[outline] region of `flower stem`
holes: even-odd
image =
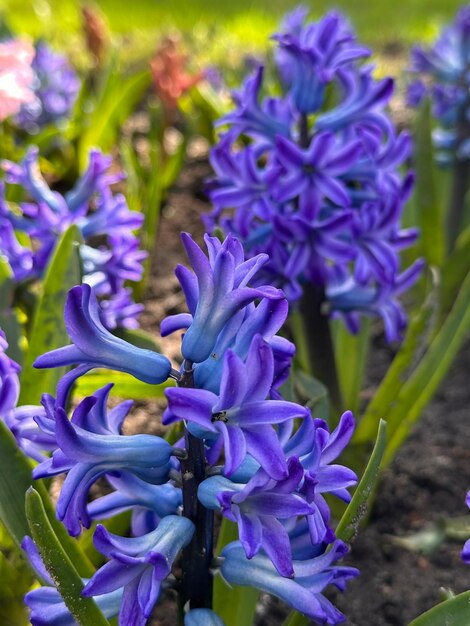
[[[195,526],[195,532],[191,541],[183,551],[182,560],[182,568],[183,572],[180,603],[181,612],[189,601],[189,609],[202,608],[212,608],[212,595],[213,581],[210,569],[213,557],[213,512],[205,508],[197,498],[199,484],[206,478],[206,461],[203,441],[195,437],[185,427],[185,447],[187,451],[187,458],[180,461],[181,467],[183,495],[183,515],[191,520]],[[189,366],[184,372],[178,384],[181,387],[194,387],[193,371]]]
[[[303,295],[300,301],[300,312],[303,322],[305,338],[309,357],[311,373],[327,387],[332,405],[334,415],[339,416],[343,409],[343,404],[340,389],[333,343],[329,321],[327,316],[322,310],[326,299],[323,287],[309,283],[304,283]]]
[[[326,301],[324,287],[310,283],[305,283],[303,287],[303,295],[300,302],[300,313],[302,318],[310,366],[310,372],[327,387],[334,412],[338,417],[343,407],[335,358],[333,342],[328,317],[322,310],[323,306]],[[299,145],[304,148],[308,147],[310,141],[307,115],[303,114],[300,118],[299,125]]]

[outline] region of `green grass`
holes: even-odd
[[[259,42],[272,32],[281,15],[298,4],[289,0],[239,0],[235,1],[219,0],[135,0],[131,4],[126,0],[99,0],[98,4],[107,16],[111,29],[118,34],[136,30],[159,32],[173,26],[186,31],[201,28],[207,31],[220,28],[232,32],[243,42]],[[354,0],[338,0],[334,2],[327,0],[312,0],[304,3],[312,8],[312,15],[319,16],[327,10],[337,7],[347,14],[363,40],[375,45],[393,41],[412,42],[418,39],[429,39],[433,37],[442,23],[449,20],[462,3],[457,0]],[[16,30],[36,35],[76,33],[80,26],[79,3],[74,0],[1,0],[0,5]]]

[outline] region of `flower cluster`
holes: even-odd
[[[410,71],[414,78],[408,86],[407,98],[409,106],[417,106],[427,94],[431,97],[434,117],[438,120],[440,125],[433,133],[433,139],[438,151],[436,155],[438,162],[447,165],[457,160],[468,160],[470,156],[470,124],[469,120],[470,102],[468,91],[470,85],[468,71],[470,60],[470,6],[464,6],[458,12],[454,22],[444,29],[433,45],[428,48],[416,46],[412,49]]]
[[[29,131],[33,131],[50,123],[55,123],[69,116],[75,103],[80,86],[79,80],[75,72],[70,66],[66,57],[56,53],[44,42],[39,42],[36,47],[35,55],[31,66],[34,73],[33,90],[36,97],[34,101],[23,104],[17,116],[16,120],[19,126]]]
[[[34,419],[43,417],[45,413],[43,406],[18,405],[20,387],[19,378],[20,366],[6,355],[8,344],[4,333],[0,327],[0,418],[12,432],[19,446],[28,456],[37,461],[44,461],[47,457],[45,453],[56,448],[55,437],[41,431]]]
[[[42,431],[57,440],[54,453],[33,470],[35,478],[66,474],[57,505],[57,514],[73,536],[96,519],[104,519],[129,508],[132,512],[131,537],[120,537],[99,524],[94,534],[94,545],[108,560],[85,585],[84,595],[96,597],[108,617],[119,612],[119,625],[144,625],[165,589],[175,584],[173,565],[182,551],[183,580],[181,606],[190,605],[184,621],[186,626],[224,626],[222,621],[211,609],[212,543],[210,527],[203,527],[216,510],[239,526],[239,540],[226,546],[222,554],[221,574],[230,584],[254,586],[276,595],[320,624],[337,624],[345,618],[321,592],[330,583],[343,590],[347,580],[357,575],[357,569],[336,564],[348,548],[335,537],[325,493],[349,500],[348,488],[356,484],[355,472],[333,462],[348,443],[355,425],[350,411],[345,413],[333,433],[323,420],[313,418],[307,408],[282,398],[279,387],[287,377],[294,346],[277,334],[287,316],[288,306],[282,291],[257,281],[258,287],[250,286],[270,260],[263,253],[245,260],[240,242],[230,235],[222,242],[206,235],[207,254],[185,233],[182,240],[193,270],[180,266],[176,269],[190,312],[167,318],[161,328],[164,335],[184,327],[182,368],[177,372],[163,355],[133,346],[113,336],[102,324],[94,291],[87,285],[73,287],[66,302],[65,321],[72,344],[43,355],[36,362],[37,368],[77,364],[59,383],[56,396],[43,396],[44,414],[36,419]],[[122,435],[122,423],[131,405],[127,401],[107,411],[110,384],[80,402],[68,420],[66,408],[72,385],[76,378],[95,366],[124,371],[150,384],[159,384],[172,376],[179,384],[165,389],[168,406],[163,417],[164,424],[182,423],[185,436],[173,446],[159,436],[139,434]],[[55,589],[47,586],[27,594],[33,624],[40,624],[52,603],[61,616],[66,610]],[[108,494],[88,503],[89,488],[103,475],[111,486]],[[201,580],[192,580],[187,565],[202,578],[209,603],[196,599],[190,590],[200,587]],[[42,566],[29,539],[24,546],[38,570]],[[206,569],[196,569],[200,558]]]
[[[33,70],[31,66],[34,55],[34,48],[28,41],[19,39],[12,39],[6,41],[0,42],[0,122],[9,117],[18,113],[20,109],[23,105],[36,106],[36,97],[33,90],[34,74]]]
[[[139,249],[139,240],[133,232],[141,227],[143,219],[141,214],[129,210],[124,195],[112,191],[111,186],[124,178],[120,172],[110,171],[111,158],[105,156],[98,150],[91,150],[88,167],[72,189],[64,195],[50,189],[39,169],[37,148],[32,147],[19,165],[6,160],[1,163],[8,184],[21,186],[27,200],[15,204],[7,201],[5,183],[0,183],[0,252],[10,264],[17,281],[33,280],[43,275],[58,238],[71,224],[76,224],[81,232],[84,242],[80,247],[80,252],[85,282],[93,286],[96,292],[102,299],[102,318],[107,328],[124,327],[135,327],[142,307],[133,302],[130,289],[125,286],[126,281],[138,281],[142,277],[145,252]]]
[[[391,78],[375,80],[372,66],[359,63],[370,54],[356,39],[340,14],[330,13],[316,23],[305,22],[306,10],[298,9],[286,17],[282,31],[273,37],[277,45],[274,59],[281,85],[281,96],[263,96],[264,68],[259,66],[234,95],[235,109],[218,122],[226,130],[210,154],[216,176],[208,182],[208,193],[215,207],[205,221],[210,229],[217,224],[239,237],[251,256],[265,251],[271,258],[259,278],[283,288],[290,303],[301,298],[306,283],[316,285],[323,293],[325,310],[344,319],[351,331],[357,331],[361,314],[380,316],[384,318],[388,340],[400,339],[406,322],[405,315],[396,297],[413,283],[422,267],[421,260],[404,272],[400,271],[400,251],[414,242],[417,236],[416,229],[401,229],[400,222],[403,207],[411,191],[413,180],[411,173],[402,176],[399,171],[410,153],[411,141],[407,132],[398,133],[385,110],[394,88]]]

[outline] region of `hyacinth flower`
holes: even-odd
[[[386,321],[388,340],[401,340],[407,317],[395,295],[401,269],[400,252],[417,240],[417,229],[403,229],[399,223],[413,184],[412,175],[401,171],[412,150],[409,133],[397,131],[386,109],[393,92],[393,79],[374,79],[372,66],[364,63],[370,52],[358,43],[346,20],[338,13],[329,13],[317,22],[308,21],[306,9],[300,8],[287,16],[281,29],[273,38],[275,45],[274,63],[280,80],[280,88],[273,97],[264,87],[264,68],[260,66],[233,97],[235,108],[216,123],[222,130],[219,143],[212,149],[210,159],[216,175],[207,181],[207,192],[215,208],[204,220],[210,229],[216,226],[238,237],[251,257],[268,253],[270,261],[260,269],[254,284],[271,283],[284,291],[293,309],[298,309],[304,321],[313,373],[327,385],[336,407],[342,407],[327,316],[342,316],[336,300],[329,297],[341,277],[345,287],[353,280],[357,289],[380,295],[380,305],[359,306],[351,312],[357,323],[363,316],[380,316]],[[422,266],[420,261],[409,272],[416,279]],[[387,315],[390,308],[399,309],[397,316]],[[349,330],[358,331],[358,323],[348,325]]]
[[[54,52],[44,41],[37,44],[31,67],[34,72],[34,80],[33,85],[35,100],[30,103],[23,104],[16,118],[17,124],[29,132],[34,131],[50,123],[56,123],[70,116],[79,92],[80,82],[75,72],[69,64],[66,57]]]
[[[465,195],[468,189],[470,177],[470,131],[469,116],[470,108],[468,67],[470,60],[470,5],[461,7],[453,22],[442,30],[435,42],[429,47],[415,46],[412,50],[409,71],[413,79],[408,87],[407,98],[409,106],[418,106],[426,96],[430,97],[433,115],[438,124],[433,133],[433,139],[436,150],[436,159],[439,164],[453,168],[453,179],[447,225],[449,249],[453,247],[460,230],[464,208]]]
[[[1,165],[5,173],[5,184],[21,186],[28,200],[10,204],[5,198],[6,189],[4,183],[0,188],[0,232],[4,233],[0,245],[0,252],[11,266],[15,280],[27,283],[42,277],[61,234],[74,223],[79,229],[84,241],[79,249],[82,265],[83,281],[94,286],[103,304],[101,318],[108,328],[124,327],[137,328],[142,306],[134,303],[127,284],[141,280],[143,273],[143,262],[147,255],[140,248],[139,238],[132,232],[140,230],[143,220],[143,215],[129,210],[124,196],[113,192],[111,186],[123,179],[122,172],[110,172],[111,158],[105,156],[98,150],[90,150],[88,167],[72,189],[63,195],[51,189],[40,173],[37,148],[31,146],[21,163],[2,161]],[[29,245],[19,244],[18,235],[22,242],[29,241]]]
[[[133,538],[124,538],[109,533],[104,526],[98,526],[94,535],[94,544],[97,549],[111,560],[98,570],[85,587],[83,595],[96,597],[123,588],[123,596],[119,616],[119,624],[144,624],[150,616],[159,595],[162,581],[166,579],[170,573],[173,562],[179,551],[189,543],[194,532],[194,525],[187,517],[168,515],[163,519],[155,530],[144,536]]]
[[[166,357],[150,350],[138,348],[127,342],[115,336],[103,326],[100,316],[100,308],[95,294],[89,285],[84,284],[70,290],[66,303],[64,319],[67,331],[73,343],[40,356],[35,363],[37,368],[56,367],[63,365],[81,364],[93,367],[107,367],[114,370],[126,372],[145,382],[152,384],[159,384],[169,377],[171,369],[171,363]]]
[[[76,626],[76,621],[68,610],[46,568],[34,542],[29,536],[25,536],[21,545],[31,565],[40,578],[48,585],[36,588],[26,594],[25,603],[30,609],[30,619],[33,626],[46,626],[50,625],[65,626]],[[118,614],[122,596],[122,590],[115,591],[97,598],[97,603],[106,618],[112,618]]]
[[[330,550],[314,558],[301,561],[293,561],[294,576],[287,578],[280,575],[276,570],[269,558],[262,555],[258,555],[251,559],[247,558],[243,549],[238,542],[231,543],[221,552],[224,559],[221,570],[223,576],[229,583],[244,586],[255,586],[263,591],[275,595],[320,624],[337,624],[343,622],[345,617],[322,593],[328,584],[332,584],[343,591],[347,580],[358,575],[358,570],[352,567],[332,565],[335,561],[342,557],[347,551],[347,546],[338,540],[332,546]]]
[[[329,582],[344,590],[345,581],[358,571],[336,565],[347,549],[336,540],[325,493],[349,501],[349,489],[357,483],[355,473],[334,462],[349,441],[355,425],[351,413],[345,413],[332,433],[323,420],[314,420],[306,407],[283,399],[279,386],[287,377],[294,350],[293,343],[276,334],[287,317],[288,304],[281,291],[266,284],[254,289],[250,284],[269,260],[263,255],[245,260],[240,242],[230,235],[223,242],[206,236],[207,255],[187,234],[182,237],[192,268],[176,268],[190,312],[169,318],[162,324],[165,334],[187,328],[182,344],[182,365],[178,372],[163,355],[135,347],[115,337],[101,324],[96,297],[88,284],[71,289],[64,317],[72,344],[38,357],[36,366],[49,367],[79,364],[58,383],[56,397],[43,395],[44,415],[35,419],[40,430],[55,440],[53,454],[34,469],[35,478],[65,474],[57,504],[57,515],[74,537],[95,520],[109,519],[125,510],[132,510],[129,536],[116,536],[98,524],[93,542],[106,561],[85,585],[84,594],[96,598],[99,606],[113,605],[121,626],[144,626],[169,587],[180,593],[181,621],[188,626],[221,626],[223,620],[212,611],[212,577],[218,567],[229,584],[247,584],[249,567],[256,587],[279,596],[320,623],[337,624],[343,617],[321,594]],[[179,386],[165,389],[168,405],[162,422],[182,424],[183,437],[172,446],[160,436],[143,434],[123,435],[122,425],[131,404],[126,401],[109,410],[106,405],[113,385],[109,384],[81,401],[68,417],[67,412],[74,382],[94,366],[126,371],[149,384],[161,384],[171,375]],[[219,559],[213,560],[214,516],[217,512],[238,524],[240,541],[227,548]],[[62,617],[63,606],[54,591],[44,588],[28,601],[35,616],[43,613],[43,598],[50,595]],[[106,480],[111,492],[90,500],[91,488],[99,477]]]
[[[19,447],[30,457],[36,461],[43,461],[47,458],[45,453],[54,450],[56,446],[54,435],[49,432],[43,432],[36,423],[36,417],[45,417],[45,412],[42,406],[22,405],[18,406],[19,393],[20,389],[19,379],[20,367],[16,362],[9,358],[5,352],[8,346],[4,333],[0,327],[0,418],[10,430],[15,438]]]

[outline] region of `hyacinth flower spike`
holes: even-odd
[[[161,584],[169,575],[174,561],[181,549],[187,545],[191,539],[194,531],[194,524],[188,518],[170,515],[163,519],[155,530],[144,536],[135,538],[119,537],[108,532],[105,527],[99,525],[95,531],[94,542],[97,549],[111,560],[98,570],[85,587],[82,595],[97,596],[123,588],[123,598],[119,616],[119,626],[144,626],[151,613],[160,593]]]
[[[171,363],[166,357],[150,350],[138,348],[127,342],[114,336],[103,325],[100,318],[99,305],[92,290],[87,284],[72,288],[69,292],[65,308],[65,319],[66,329],[74,345],[62,347],[47,353],[39,357],[34,365],[39,368],[55,367],[74,364],[85,364],[94,367],[104,367],[129,373],[138,379],[151,384],[159,384],[168,379],[171,371]]]

